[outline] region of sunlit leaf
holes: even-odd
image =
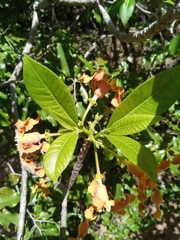
[[[122,154],[130,161],[141,168],[144,172],[146,172],[149,177],[155,182],[157,177],[157,165],[156,160],[154,156],[145,146],[134,140],[128,137],[124,136],[113,136],[109,134],[110,135],[106,135],[106,136],[111,143],[117,148],[121,150]]]
[[[2,225],[5,229],[5,230],[9,232],[10,231],[9,226],[12,222],[16,227],[18,225],[19,215],[18,213],[13,213],[13,214],[9,212],[2,212],[4,213],[0,213],[0,225]]]
[[[72,158],[77,141],[78,137],[78,133],[76,132],[70,132],[72,133],[67,133],[57,138],[51,145],[49,149],[45,155],[43,159],[44,161],[44,168],[46,173],[48,177],[54,181],[56,181],[67,166],[71,160]]]
[[[78,118],[74,102],[72,97],[68,89],[65,84],[61,80],[61,79],[50,70],[42,65],[31,59],[29,56],[25,55],[24,62],[24,79],[26,87],[29,93],[39,106],[52,116],[64,127],[69,129],[73,129],[77,127]]]
[[[20,194],[15,191],[14,189],[6,187],[2,187],[1,189],[0,187],[0,209],[1,209],[7,206],[12,208],[12,207],[16,206],[20,199]]]
[[[138,114],[134,115],[126,116],[122,118],[121,118],[115,122],[108,128],[104,131],[111,134],[112,135],[128,135],[136,133],[141,131],[145,129],[153,124],[158,121],[162,120],[164,118],[157,116],[159,117],[155,117],[152,115],[141,114]]]
[[[170,43],[169,47],[168,51],[169,49],[169,54],[173,56],[176,56],[180,54],[180,34],[177,35],[172,39]]]
[[[81,55],[78,56],[78,57],[84,64],[86,68],[90,71],[90,75],[94,75],[92,74],[96,71],[95,70],[92,63],[87,60]]]
[[[124,0],[124,1],[120,6],[119,12],[121,20],[124,26],[126,25],[133,13],[135,5],[135,0]]]
[[[1,126],[5,127],[10,125],[11,123],[9,120],[9,115],[6,113],[1,109],[0,110],[0,126]]]
[[[73,67],[71,65],[70,56],[67,48],[60,43],[57,43],[57,48],[56,46],[57,52],[57,57],[60,61],[60,63],[62,71],[66,77],[73,77],[72,74],[73,71],[72,70]]]
[[[150,115],[159,116],[173,104],[177,99],[180,95],[180,68],[179,66],[160,73],[146,81],[135,89],[116,109],[113,113],[110,119],[108,126],[109,127],[115,122],[124,117],[127,116],[139,114],[145,114]]]

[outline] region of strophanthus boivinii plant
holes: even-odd
[[[34,133],[25,133],[32,127],[26,127],[29,120],[24,121],[16,137],[19,149],[22,154],[30,154],[32,157],[35,153],[34,148],[43,151],[44,146],[43,168],[46,174],[51,180],[56,181],[71,161],[78,139],[83,137],[86,141],[90,141],[94,147],[94,156],[96,168],[94,171],[94,178],[87,190],[92,196],[92,202],[91,206],[87,206],[85,213],[85,220],[78,226],[78,237],[69,239],[78,239],[84,237],[88,230],[89,222],[95,219],[98,213],[104,211],[112,212],[122,215],[126,213],[125,208],[136,198],[140,201],[138,206],[141,217],[143,212],[147,208],[146,203],[147,198],[146,193],[146,189],[152,189],[151,201],[155,204],[156,209],[154,213],[154,218],[160,218],[161,214],[160,205],[162,201],[161,194],[156,184],[158,174],[169,167],[170,163],[179,164],[179,161],[175,161],[163,160],[158,164],[152,152],[139,142],[133,139],[132,135],[142,131],[159,121],[163,120],[161,114],[171,106],[177,99],[180,95],[179,89],[180,85],[179,77],[180,75],[180,67],[176,67],[161,73],[149,79],[136,88],[130,95],[123,100],[123,95],[124,91],[123,87],[116,86],[116,81],[103,70],[96,70],[92,76],[83,73],[79,79],[79,83],[87,85],[92,89],[93,94],[89,98],[89,102],[83,115],[79,119],[75,102],[68,88],[61,79],[50,70],[25,55],[24,58],[24,81],[29,94],[39,106],[58,121],[61,127],[58,133],[49,133],[47,130],[44,134]],[[103,182],[104,177],[100,170],[98,153],[102,150],[110,153],[117,160],[117,164],[121,166],[127,166],[127,171],[138,179],[137,194],[135,195],[130,193],[118,200],[109,199],[107,190]],[[98,98],[110,97],[112,92],[112,96],[109,106],[101,113],[90,114],[92,109],[98,104]],[[52,136],[57,138],[50,145],[43,143],[39,144],[41,138],[47,139]],[[30,120],[33,124],[37,123],[39,119],[35,120]],[[112,144],[113,148],[110,148],[107,142]],[[101,124],[104,117],[106,120]]]

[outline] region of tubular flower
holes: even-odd
[[[102,177],[101,177],[97,175],[91,183],[89,187],[88,186],[88,191],[92,196],[92,202],[91,206],[87,209],[84,211],[85,219],[82,223],[79,224],[78,229],[78,236],[75,238],[70,238],[67,240],[77,240],[84,237],[87,233],[89,225],[89,222],[95,219],[96,219],[98,212],[101,212],[105,210],[109,212],[117,213],[121,215],[123,215],[126,213],[124,209],[125,208],[133,201],[134,201],[135,197],[133,194],[126,194],[126,199],[122,198],[119,200],[109,200],[109,199],[106,187],[102,182]]]
[[[92,88],[94,92],[93,100],[98,100],[96,99],[104,97],[107,92],[111,90],[111,91],[115,92],[114,98],[112,99],[111,104],[116,108],[120,103],[124,92],[124,88],[116,86],[115,81],[116,80],[110,79],[109,79],[107,74],[105,74],[104,70],[98,70],[93,76],[89,77],[89,76],[85,74],[78,80],[84,83],[91,81]]]
[[[41,166],[37,165],[37,161],[39,157],[35,152],[38,150],[45,152],[47,152],[48,149],[50,145],[46,142],[40,142],[42,138],[46,138],[47,133],[43,134],[38,133],[40,132],[36,132],[26,133],[26,132],[32,129],[34,125],[38,123],[40,119],[40,116],[36,119],[28,118],[28,119],[24,121],[18,120],[18,121],[15,125],[17,129],[17,133],[15,137],[15,141],[17,141],[17,146],[20,153],[20,158],[21,160],[27,168],[32,174],[36,174],[37,176],[42,177],[46,174],[44,170]]]
[[[28,119],[24,121],[18,120],[18,121],[15,125],[17,129],[17,133],[15,137],[15,141],[17,141],[17,146],[19,151],[23,153],[32,153],[38,150],[41,150],[46,152],[48,150],[49,144],[45,142],[42,143],[37,145],[37,143],[39,143],[41,139],[45,138],[45,134],[41,134],[37,132],[27,133],[26,132],[32,129],[34,125],[38,123],[40,119],[40,117],[39,117],[36,119],[28,118]]]
[[[144,204],[147,199],[147,197],[145,191],[150,188],[151,188],[154,190],[153,194],[151,198],[151,201],[155,204],[156,208],[156,212],[154,213],[154,217],[156,218],[160,218],[161,216],[161,214],[160,205],[162,201],[162,197],[160,191],[157,187],[156,185],[148,176],[144,171],[134,164],[130,162],[128,162],[126,163],[128,171],[138,178],[138,187],[137,192],[138,190],[138,195],[137,197],[140,202],[139,201],[138,207],[140,215],[143,217],[142,212],[147,209],[148,206]],[[158,171],[159,173],[163,171],[169,167],[170,163],[169,161],[162,160],[158,166]]]

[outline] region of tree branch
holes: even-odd
[[[108,28],[111,34],[122,42],[138,42],[146,40],[152,37],[164,29],[172,24],[174,20],[180,19],[180,5],[179,1],[165,14],[160,18],[156,21],[152,23],[147,27],[140,31],[136,31],[132,33],[127,34],[119,31],[114,25],[110,17],[105,8],[102,0],[45,0],[40,3],[39,3],[37,7],[38,9],[47,7],[53,3],[54,4],[58,5],[79,6],[92,6],[98,8],[103,18],[104,22]]]
[[[66,235],[66,224],[67,210],[67,206],[68,194],[70,189],[73,185],[75,181],[77,176],[83,165],[83,161],[84,161],[86,155],[87,155],[89,148],[91,144],[91,142],[87,141],[85,141],[82,146],[80,150],[79,155],[78,155],[76,163],[74,164],[70,179],[65,189],[64,188],[63,197],[62,205],[61,216],[61,230],[59,239],[62,240],[64,240]]]
[[[29,36],[29,38],[23,50],[21,59],[15,68],[9,80],[10,82],[11,99],[12,105],[12,113],[14,117],[15,122],[19,119],[18,115],[17,102],[17,98],[15,81],[16,81],[22,69],[23,63],[23,55],[26,53],[30,53],[33,43],[37,28],[39,22],[38,19],[38,15],[36,9],[38,2],[35,2],[33,8],[34,9],[33,14],[32,24]],[[21,164],[22,173],[21,192],[20,208],[19,213],[19,220],[17,234],[17,240],[21,240],[23,236],[25,223],[26,208],[27,196],[27,184],[28,174],[22,162]]]
[[[133,33],[127,34],[120,32],[114,25],[109,15],[103,5],[102,1],[97,0],[99,9],[102,15],[103,19],[109,30],[114,36],[122,42],[139,42],[147,39],[152,37],[159,32],[167,27],[172,24],[174,20],[180,19],[180,4],[179,2],[173,6],[170,10],[159,19],[156,21],[152,23],[147,27],[140,31],[137,31]]]

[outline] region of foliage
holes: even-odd
[[[165,30],[151,39],[140,43],[120,43],[113,36],[109,36],[101,15],[98,10],[85,7],[58,6],[41,10],[40,15],[41,19],[31,56],[24,55],[23,74],[19,75],[16,82],[17,104],[17,110],[24,130],[17,128],[18,150],[14,142],[14,123],[11,105],[12,97],[9,85],[0,85],[0,132],[1,150],[0,157],[3,171],[0,192],[0,230],[2,239],[14,239],[18,226],[21,189],[20,172],[20,163],[24,164],[29,173],[27,189],[27,211],[25,225],[24,239],[59,239],[61,229],[60,214],[64,206],[60,206],[64,199],[64,189],[72,174],[72,170],[78,161],[84,140],[92,143],[85,157],[83,165],[68,196],[68,205],[66,238],[75,237],[87,234],[85,239],[131,239],[133,233],[140,233],[142,228],[148,231],[157,221],[152,217],[158,218],[162,212],[179,212],[178,202],[180,198],[179,193],[179,166],[175,161],[174,156],[178,156],[180,143],[179,132],[179,120],[180,114],[179,105],[179,35],[172,36],[170,30]],[[7,83],[19,59],[25,44],[31,21],[30,10],[31,1],[19,2],[15,5],[13,1],[1,1],[0,6],[0,12],[3,17],[0,26],[1,32],[0,49],[0,68],[1,84]],[[153,20],[153,14],[148,16],[142,11],[140,17],[139,10],[136,6],[137,1],[116,0],[112,4],[106,3],[106,8],[114,22],[118,23],[121,31],[130,32],[131,25],[140,30]],[[141,1],[142,7],[149,11],[160,13],[160,6],[155,6],[150,2]],[[166,12],[174,1],[167,1],[161,4]],[[28,129],[30,119],[37,119],[37,115],[41,118]],[[104,88],[104,81],[108,86],[108,91],[103,94]],[[38,133],[37,139],[31,137],[30,133]],[[24,154],[19,157],[19,149],[23,149]],[[85,230],[78,230],[81,226],[85,223]],[[160,209],[161,194],[164,200]],[[89,211],[93,214],[89,218]],[[98,89],[102,95],[98,95]],[[168,162],[168,166],[162,165]],[[115,101],[117,105],[113,107]]]

